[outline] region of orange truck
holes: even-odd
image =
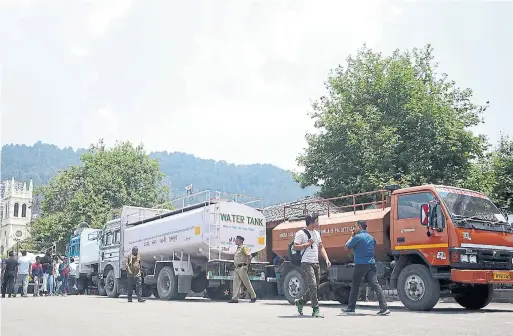
[[[314,201],[327,203],[327,211],[319,217],[321,236],[332,265],[328,271],[322,263],[323,271],[319,288],[319,297],[323,300],[334,300],[346,304],[348,300],[354,267],[352,251],[344,247],[357,220],[367,220],[368,232],[373,235],[377,243],[375,253],[379,281],[384,289],[396,290],[401,301],[408,309],[418,311],[432,310],[441,297],[453,297],[462,307],[473,310],[481,309],[488,305],[492,298],[495,284],[513,284],[513,229],[506,215],[484,194],[460,188],[435,185],[425,185],[417,187],[403,188],[391,185],[379,191]],[[272,234],[273,252],[286,260],[289,255],[289,244],[297,231],[305,227],[304,216],[288,219],[274,228]],[[297,267],[286,261],[280,267],[278,271],[281,275],[284,293],[290,304],[305,291],[305,281]],[[305,202],[293,206],[305,206],[302,215],[306,215],[309,204]],[[331,204],[345,202],[351,205],[335,207]],[[284,208],[284,216],[290,209]],[[363,198],[364,202],[358,203]]]

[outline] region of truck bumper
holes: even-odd
[[[451,269],[451,280],[455,282],[461,283],[476,284],[513,284],[513,270],[497,271],[499,270],[463,270]]]

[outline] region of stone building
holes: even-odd
[[[33,181],[31,180],[27,189],[27,183],[16,181],[12,177],[12,180],[6,180],[1,183],[1,188],[2,194],[0,195],[1,203],[0,210],[1,208],[0,243],[0,255],[14,247],[18,241],[22,241],[29,237],[29,225],[31,221],[31,209],[33,194]]]

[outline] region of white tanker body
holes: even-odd
[[[171,259],[174,253],[183,253],[190,256],[195,262],[206,261],[213,259],[232,259],[236,248],[234,241],[236,236],[241,234],[245,239],[245,243],[250,249],[252,253],[258,252],[264,249],[266,245],[265,224],[265,218],[261,212],[253,208],[243,204],[228,202],[221,202],[203,207],[155,219],[126,229],[124,233],[124,258],[128,256],[134,246],[138,247],[140,257],[144,263],[153,263],[157,259]]]
[[[124,262],[134,246],[138,247],[144,271],[143,297],[152,295],[165,300],[185,298],[189,292],[201,293],[205,290],[211,299],[229,299],[233,270],[233,255],[236,249],[234,241],[237,235],[243,236],[252,254],[258,252],[266,248],[266,224],[264,215],[260,211],[245,204],[210,199],[210,191],[199,193],[207,195],[206,201],[171,211],[130,207],[124,207],[121,219],[107,223],[103,237],[112,236],[113,244],[109,245],[107,239],[102,239],[100,268],[102,272],[101,277],[107,296],[114,297],[126,293],[126,274]],[[265,283],[265,263],[252,263],[250,279]]]

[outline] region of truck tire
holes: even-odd
[[[350,291],[351,291],[351,287],[347,287],[345,286],[343,287],[337,288],[334,292],[335,299],[342,304],[346,305],[349,301]]]
[[[157,288],[153,288],[152,291],[153,296],[158,299],[160,299]]]
[[[230,286],[227,284],[222,284],[217,287],[207,287],[206,290],[207,296],[210,300],[219,301],[226,301],[230,300],[232,295]]]
[[[287,300],[290,304],[294,304],[294,300],[299,298],[303,296],[306,291],[306,283],[303,276],[299,270],[294,269],[289,271],[285,277],[283,284],[283,288],[284,294]]]
[[[160,271],[157,278],[157,289],[160,300],[174,300],[183,299],[183,295],[178,292],[178,282],[174,272],[173,268],[169,266],[164,266]]]
[[[195,293],[200,293],[204,291],[208,286],[209,282],[207,278],[206,277],[206,273],[207,272],[203,271],[196,276],[191,279],[191,290]]]
[[[97,286],[98,290],[98,295],[103,296],[107,296],[107,291],[106,293],[105,287],[100,280],[99,278]]]
[[[105,279],[105,287],[106,295],[111,298],[115,298],[119,297],[118,286],[118,279],[116,279],[114,272],[114,270],[110,270],[107,274],[106,278]]]
[[[146,286],[142,286],[142,297],[145,298],[151,297],[152,293],[152,289],[150,287]]]
[[[398,284],[397,289],[400,300],[406,308],[416,311],[429,311],[437,304],[440,297],[440,285],[439,280],[433,278],[429,270],[425,265],[419,264],[411,264],[402,269],[398,279]]]
[[[493,297],[494,289],[493,285],[476,285],[467,287],[458,290],[454,298],[457,303],[461,306],[469,310],[478,310],[483,308],[487,306],[491,301]]]

